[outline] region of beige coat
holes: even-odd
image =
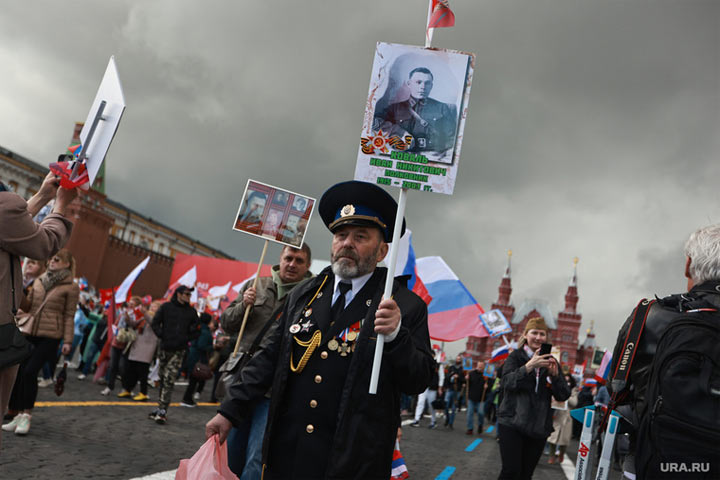
[[[577,405],[578,390],[577,387],[572,389],[571,395],[567,402],[567,410],[559,409],[553,410],[554,414],[553,421],[553,426],[554,430],[547,440],[550,443],[560,446],[566,446],[570,443],[572,432],[572,419],[570,414],[570,410],[574,409]],[[564,407],[566,402],[556,402],[553,400],[553,406]]]
[[[0,324],[13,322],[12,308],[11,281],[10,271],[11,265],[9,253],[14,256],[12,262],[15,285],[15,303],[19,309],[23,294],[21,264],[18,256],[23,256],[35,259],[46,259],[52,256],[62,248],[70,237],[73,224],[62,215],[51,213],[39,224],[35,223],[27,210],[27,203],[17,194],[10,192],[0,192]],[[72,327],[69,336],[72,341]]]
[[[32,336],[58,339],[62,339],[64,343],[72,344],[74,333],[74,316],[77,309],[79,294],[79,286],[73,282],[72,276],[68,276],[48,292],[46,292],[40,279],[36,279],[26,301],[30,306],[28,311],[34,316],[31,332]],[[37,312],[47,296],[47,300],[38,316]]]

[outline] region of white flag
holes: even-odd
[[[118,304],[126,302],[130,293],[131,288],[139,276],[149,263],[150,257],[149,255],[137,266],[130,273],[123,281],[116,291],[115,298],[115,302]]]

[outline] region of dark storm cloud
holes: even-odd
[[[418,256],[441,254],[486,308],[496,299],[508,248],[513,248],[513,301],[518,306],[526,297],[545,297],[555,310],[562,308],[574,256],[579,256],[579,308],[587,321],[595,318],[599,341],[609,346],[620,323],[641,296],[684,288],[676,251],[690,232],[702,224],[720,222],[720,195],[717,188],[720,115],[720,4],[712,0],[605,2],[455,0],[456,28],[436,30],[433,45],[476,53],[477,61],[458,179],[453,197],[410,192],[407,214]],[[20,2],[5,2],[0,25],[0,59],[5,68],[0,80],[0,145],[45,164],[67,145],[74,121],[83,120],[109,56],[115,54],[129,106],[108,158],[108,192],[113,198],[244,260],[255,261],[260,249],[257,240],[229,230],[248,177],[318,197],[329,184],[352,177],[375,42],[423,44],[425,8],[416,1],[317,2],[141,1],[105,2]],[[329,235],[315,215],[307,237],[320,259],[328,255]]]

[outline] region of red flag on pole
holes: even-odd
[[[450,8],[448,0],[432,0],[432,6],[431,13],[427,28],[453,27],[455,23],[455,18],[454,14]]]

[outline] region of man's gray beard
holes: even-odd
[[[342,259],[333,259],[331,268],[335,276],[345,279],[350,279],[357,278],[374,271],[377,264],[376,260],[380,246],[379,244],[377,249],[365,258],[359,258],[354,264],[350,264],[344,256]]]

